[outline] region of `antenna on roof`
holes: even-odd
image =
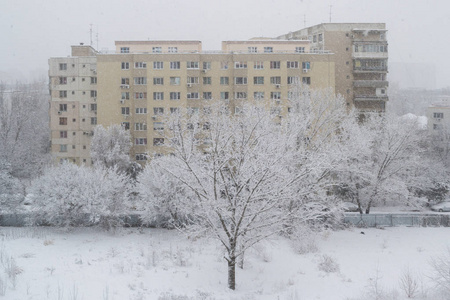
[[[96,44],[97,47],[96,48],[98,52],[99,46],[99,37],[98,28],[98,24],[97,27],[96,38],[96,42],[97,46]]]
[[[329,23],[331,23],[332,9],[332,5],[330,5],[329,19]]]
[[[93,25],[91,22],[90,27],[90,45],[91,47],[93,43],[92,38],[92,25]]]
[[[306,14],[304,14],[304,28],[306,28]]]

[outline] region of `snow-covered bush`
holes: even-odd
[[[188,208],[192,205],[186,205],[186,202],[190,200],[191,191],[185,187],[182,183],[168,172],[159,167],[156,161],[153,161],[149,164],[147,164],[143,171],[137,176],[136,189],[139,195],[140,208],[142,212],[141,218],[144,224],[153,226],[166,228],[183,227],[190,222],[189,217],[190,213]]]
[[[448,248],[446,253],[444,253],[439,256],[432,258],[430,263],[432,268],[432,275],[431,277],[439,290],[443,295],[450,298],[450,248]]]
[[[324,254],[325,255],[322,255],[318,264],[318,269],[321,271],[328,273],[333,273],[341,271],[339,265],[334,258],[328,255]]]
[[[48,169],[46,173],[34,181],[28,192],[33,195],[33,203],[31,223],[36,224],[46,224],[60,226],[80,226],[100,224],[108,229],[121,224],[121,215],[127,212],[131,190],[129,176],[116,172],[115,168],[109,169],[99,167],[94,169],[67,163]]]
[[[10,174],[11,169],[8,163],[0,159],[0,212],[10,212],[15,210],[24,198],[23,192],[23,188],[19,180]]]

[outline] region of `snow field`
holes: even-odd
[[[414,299],[446,299],[434,289],[430,260],[445,253],[450,245],[449,228],[418,228],[400,227],[381,229],[352,229],[334,232],[328,231],[317,234],[307,242],[313,252],[302,254],[295,253],[291,240],[280,238],[260,244],[245,253],[244,269],[237,268],[237,290],[233,291],[227,289],[227,270],[222,249],[216,241],[199,239],[193,241],[178,232],[159,229],[121,229],[113,234],[91,228],[82,228],[69,231],[53,228],[0,228],[0,299],[54,299],[58,300],[137,299],[290,299],[407,299],[405,291],[401,287],[400,280],[407,270],[418,283]]]

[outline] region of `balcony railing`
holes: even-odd
[[[388,70],[387,66],[366,66],[356,67],[355,65],[354,70],[356,72],[387,72]]]
[[[388,58],[388,53],[386,52],[353,52],[353,55],[352,53],[353,58]]]
[[[376,95],[358,94],[356,94],[354,98],[354,101],[388,101],[388,99],[389,99],[387,95],[378,96]]]
[[[389,86],[389,82],[384,80],[357,80],[353,81],[353,86],[356,87],[369,87],[382,88],[387,87]]]

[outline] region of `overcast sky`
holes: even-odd
[[[385,22],[388,30],[389,54],[389,62],[414,63],[424,63],[436,68],[437,88],[450,86],[450,0],[221,0],[70,0],[0,0],[0,35],[2,39],[0,50],[0,75],[15,72],[27,77],[41,74],[46,75],[49,57],[70,56],[70,46],[82,42],[90,44],[90,24],[93,24],[93,45],[96,49],[98,32],[98,49],[114,49],[114,40],[181,39],[198,40],[202,41],[204,50],[220,50],[222,40],[242,40],[257,36],[266,36],[273,37],[308,26],[329,22],[331,5],[331,22]]]

